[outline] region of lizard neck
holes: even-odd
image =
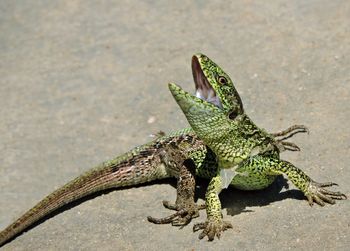
[[[217,156],[220,168],[231,168],[234,166],[238,165],[243,161],[250,157],[273,150],[274,138],[264,130],[257,127],[245,113],[237,116],[234,120],[230,121],[226,129],[209,133],[207,138],[204,138],[205,143],[210,147]]]

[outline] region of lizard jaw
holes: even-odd
[[[196,55],[192,57],[192,71],[195,84],[196,93],[195,96],[201,99],[211,103],[220,108],[222,108],[222,105],[220,100],[212,86],[205,75],[204,74],[201,65],[197,56]]]

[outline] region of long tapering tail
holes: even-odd
[[[135,149],[110,161],[104,163],[89,171],[69,182],[46,197],[0,233],[0,247],[22,232],[36,222],[65,205],[81,198],[99,191],[108,189],[135,185],[140,184],[154,180],[161,179],[169,177],[165,167],[162,163],[156,148],[151,145],[145,145]]]

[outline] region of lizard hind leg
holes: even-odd
[[[160,218],[156,218],[149,216],[146,218],[151,222],[157,224],[171,224],[174,226],[184,226],[190,223],[191,219],[195,218],[199,216],[199,210],[205,209],[205,205],[198,205],[194,202],[195,184],[195,165],[191,159],[186,159],[181,165],[179,161],[172,162],[172,166],[179,169],[177,177],[177,198],[175,204],[168,201],[163,201],[163,206],[171,210],[175,210],[176,212],[166,217]],[[169,158],[172,154],[166,153],[168,166],[170,165]],[[172,160],[181,160],[184,158],[172,158]]]

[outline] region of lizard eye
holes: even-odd
[[[228,83],[227,79],[223,76],[219,76],[217,80],[220,84],[224,85]]]

